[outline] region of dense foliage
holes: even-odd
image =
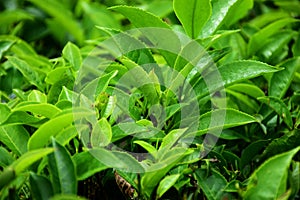
[[[0,199],[183,199],[300,199],[300,164],[299,160],[300,140],[300,22],[300,2],[296,0],[283,1],[279,0],[188,0],[146,0],[1,0],[0,6]]]

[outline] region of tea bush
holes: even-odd
[[[115,0],[111,1],[67,0],[40,1],[36,0],[2,0],[0,4],[0,163],[0,199],[210,199],[298,199],[300,184],[299,140],[300,108],[300,34],[299,30],[300,2],[296,0],[283,1],[247,0],[178,0]]]

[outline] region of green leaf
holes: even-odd
[[[11,152],[7,152],[9,151],[4,148],[4,147],[0,147],[0,167],[6,167],[8,166],[15,160],[12,155]]]
[[[293,46],[292,49],[293,55],[296,56],[300,56],[300,34],[298,33],[296,41]]]
[[[80,197],[76,195],[70,194],[58,194],[54,196],[49,199],[50,200],[87,200],[86,198]]]
[[[40,75],[35,71],[32,68],[28,63],[16,57],[8,56],[7,58],[10,63],[21,72],[28,82],[37,87],[41,90],[43,91],[44,87],[44,86],[40,78]]]
[[[50,153],[51,153],[55,150],[52,148],[43,148],[45,149],[41,149],[30,151],[29,151],[24,154],[10,165],[15,171],[17,175],[23,171],[30,166],[30,165],[44,157]]]
[[[257,113],[259,109],[259,105],[258,104],[255,100],[248,97],[248,96],[241,93],[237,92],[227,89],[226,90],[226,91],[229,95],[230,100],[238,106],[239,110],[246,112],[250,114],[255,113]]]
[[[8,9],[6,10],[1,12],[0,15],[0,24],[5,27],[5,26],[9,26],[20,21],[28,20],[32,20],[33,18],[29,13],[24,10],[16,9]]]
[[[284,69],[280,71],[273,74],[269,84],[269,95],[272,96],[280,98],[283,98],[286,93],[286,92],[290,86],[291,83],[293,79],[293,77],[297,69],[299,69],[300,61],[300,57],[296,57],[285,61],[278,66],[283,68],[285,68]]]
[[[273,23],[271,22],[277,21],[281,19],[289,17],[289,15],[288,13],[281,10],[273,10],[275,11],[271,11],[258,16],[252,19],[249,23],[249,25],[254,26],[252,27],[262,28],[267,25]]]
[[[163,158],[161,161],[154,164],[147,168],[147,172],[144,175],[141,180],[141,188],[142,190],[148,198],[152,195],[151,194],[155,188],[159,183],[164,176],[178,163],[178,161],[188,153],[186,148],[185,148],[179,147],[181,148],[175,148],[171,149],[168,153],[169,153],[167,157]]]
[[[293,122],[291,114],[288,108],[283,101],[276,97],[271,97],[271,96],[269,97],[259,97],[258,100],[266,104],[270,107],[282,118],[285,123],[289,128],[290,129],[292,129],[293,125]]]
[[[197,132],[197,134],[201,135],[210,131],[221,129],[225,129],[229,128],[243,125],[259,121],[254,117],[245,113],[241,112],[237,110],[228,108],[229,109],[220,109],[208,112],[200,116],[200,126]]]
[[[76,45],[70,42],[68,42],[66,46],[63,48],[62,53],[63,58],[67,60],[71,65],[75,71],[79,70],[82,64],[82,59],[81,55],[80,50]]]
[[[143,166],[132,156],[126,152],[114,151],[109,151],[105,149],[101,148],[95,148],[89,151],[95,158],[106,166],[110,168],[113,168],[128,172],[134,172],[143,173],[145,170]]]
[[[74,161],[76,168],[77,179],[80,180],[84,180],[88,178],[96,173],[104,170],[110,167],[107,166],[102,163],[92,155],[91,154],[90,152],[80,152],[82,153],[75,154],[72,159]]]
[[[68,71],[70,67],[58,67],[52,70],[48,73],[46,78],[45,80],[48,84],[52,84],[52,85],[62,79],[64,74]]]
[[[106,7],[103,6],[96,3],[86,2],[82,1],[84,2],[80,2],[83,10],[84,10],[85,14],[86,15],[90,18],[93,23],[93,25],[111,28],[119,28],[120,26],[119,22],[116,18],[116,17],[112,15],[112,13],[108,11]],[[98,20],[101,19],[103,20]]]
[[[253,84],[243,83],[237,83],[226,88],[236,91],[242,93],[246,94],[251,97],[256,98],[263,96],[265,96],[264,92],[257,86]]]
[[[202,28],[208,20],[211,15],[212,10],[210,1],[208,0],[192,0],[187,3],[185,0],[174,0],[173,3],[174,10],[177,16],[184,28],[187,34],[193,39],[197,38],[199,35]]]
[[[242,195],[244,200],[251,199],[276,199],[286,192],[287,186],[287,172],[292,160],[293,156],[298,152],[300,148],[299,147],[289,151],[272,157],[262,164],[259,168],[255,170],[253,174],[250,176],[246,191]]]
[[[95,125],[93,128],[91,135],[91,141],[92,147],[103,147],[108,145],[109,144],[110,144],[112,137],[112,133],[111,126],[107,120],[106,118],[101,118]]]
[[[108,9],[110,9],[119,12],[128,18],[135,26],[139,28],[142,27],[155,27],[166,28],[170,28],[170,26],[166,23],[156,16],[150,13],[139,8],[127,6],[115,6]]]
[[[0,38],[0,59],[2,59],[3,55],[6,52],[13,46],[16,41],[10,40],[1,40]]]
[[[162,195],[172,187],[176,182],[180,176],[180,174],[173,174],[175,175],[171,175],[167,176],[161,180],[158,186],[157,190],[157,194],[158,198],[162,197]]]
[[[230,9],[238,0],[230,0],[226,1],[220,0],[214,0],[211,2],[212,6],[212,14],[210,18],[202,29],[202,31],[200,37],[202,38],[207,37],[211,35],[218,30],[218,29],[224,22],[224,20]]]
[[[49,179],[44,176],[38,175],[34,173],[31,172],[30,175],[29,179],[31,191],[32,191],[32,195],[34,199],[47,200],[51,197],[53,196],[53,191],[51,183]]]
[[[22,125],[24,124],[29,125],[34,127],[38,127],[40,125],[45,122],[45,120],[41,118],[36,117],[24,111],[14,111],[9,114],[7,118],[2,124],[3,125]]]
[[[175,129],[177,130],[173,130],[170,132],[164,137],[159,149],[159,151],[167,151],[176,144],[177,141],[181,138],[182,138],[183,134],[185,133],[187,129]]]
[[[228,27],[236,23],[241,19],[247,15],[250,9],[252,9],[252,8],[254,4],[254,0],[238,0],[230,9],[230,11],[226,16],[224,20],[224,24]]]
[[[250,167],[251,162],[258,156],[260,155],[260,151],[261,153],[265,147],[266,147],[269,142],[268,140],[257,140],[248,145],[242,152],[241,157],[241,165],[242,173],[246,176],[248,176],[249,171],[250,172],[250,168],[248,171],[248,168],[246,167]]]
[[[279,54],[284,55],[284,52],[286,52],[286,50],[285,48],[291,40],[291,39],[297,35],[297,32],[296,32],[289,30],[284,30],[275,34],[269,38],[268,37],[268,42],[266,43],[262,49],[257,52],[257,55],[262,55],[263,58],[262,59],[269,63],[277,63],[282,60],[279,60],[278,62],[278,58],[280,59],[281,57],[277,55]]]
[[[8,115],[9,115],[11,111],[7,104],[0,103],[0,124],[1,124],[6,120]]]
[[[34,149],[41,148],[48,143],[49,140],[51,136],[55,136],[56,135],[63,129],[68,126],[72,124],[74,120],[86,117],[95,114],[90,111],[83,109],[69,109],[67,110],[56,117],[48,121],[38,128],[33,134],[30,138],[28,142],[28,149]]]
[[[138,8],[126,6],[116,6],[109,9],[119,12],[129,19],[135,27],[140,28],[139,30],[143,32],[144,36],[146,36],[153,44],[157,45],[156,48],[159,49],[161,53],[170,66],[174,66],[177,55],[173,55],[180,51],[180,42],[177,35],[172,31],[169,25],[156,16],[150,13]]]
[[[28,95],[27,100],[32,102],[47,103],[47,96],[43,93],[37,90],[32,90]]]
[[[46,149],[41,149],[27,152],[20,157],[15,161],[8,167],[4,169],[4,171],[0,173],[0,191],[4,186],[8,184],[12,181],[18,176],[19,176],[21,172],[25,170],[31,165],[35,162],[39,160],[44,157],[50,153],[51,153],[55,150],[52,148],[44,148]]]
[[[54,117],[56,115],[61,112],[61,110],[55,106],[51,104],[43,103],[27,102],[23,102],[19,104],[18,105],[18,106],[13,109],[12,112],[19,111],[31,112],[32,113],[36,115],[44,116],[50,119]]]
[[[155,0],[151,2],[146,3],[148,4],[143,5],[143,8],[149,12],[154,14],[154,15],[158,16],[162,18],[167,16],[171,13],[173,12],[173,8],[172,1],[165,1]]]
[[[218,90],[225,86],[229,86],[236,82],[253,78],[261,75],[265,73],[270,73],[279,71],[278,69],[273,67],[269,65],[258,61],[248,60],[243,60],[241,61],[236,61],[221,66],[217,69],[205,75],[203,79],[201,79],[195,84],[194,89],[195,93],[200,97],[206,96],[208,94]],[[207,88],[207,87],[209,87],[209,92]]]
[[[29,134],[26,129],[22,126],[16,125],[13,125],[9,126],[0,126],[0,141],[6,146],[13,152],[18,155],[21,155],[27,152],[27,142],[29,139]]]
[[[77,184],[75,167],[73,162],[69,153],[65,148],[65,147],[56,142],[54,138],[52,138],[52,145],[55,150],[52,154],[48,155],[48,161],[52,184],[54,191],[54,193],[69,194],[77,194]]]
[[[155,158],[156,158],[156,155],[157,151],[155,147],[154,147],[150,144],[144,141],[140,140],[136,140],[135,142],[134,140],[134,143],[140,145],[142,147],[148,152]]]
[[[207,169],[197,169],[194,175],[200,187],[203,191],[205,195],[208,200],[213,200],[226,199],[226,193],[224,192],[225,186],[226,188],[227,183],[226,179],[218,172],[214,170],[211,170],[211,174],[210,177],[207,173]]]
[[[284,19],[278,20],[268,25],[262,29],[260,30],[251,37],[248,44],[248,55],[252,55],[258,50],[265,45],[268,38],[279,31],[281,29],[291,23],[299,21],[293,18],[286,18]]]
[[[83,42],[84,38],[83,29],[82,29],[74,18],[70,10],[68,10],[63,3],[57,0],[48,1],[30,0],[30,2],[34,4],[38,7],[45,11],[47,13],[54,18],[55,22],[56,22],[61,25],[64,29],[73,35],[77,42],[81,44]],[[57,30],[60,31],[62,30]]]
[[[89,125],[82,125],[82,127],[79,125],[73,126],[75,125],[72,125],[64,129],[60,132],[57,134],[55,138],[57,142],[63,145],[67,145],[70,141],[78,135],[78,132],[80,132],[81,128],[87,128],[85,127]]]

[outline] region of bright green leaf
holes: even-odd
[[[91,143],[92,147],[102,147],[106,146],[111,142],[112,136],[112,132],[111,127],[109,123],[106,118],[101,118],[94,126],[91,135]]]
[[[30,138],[28,142],[28,149],[35,149],[40,148],[47,144],[51,136],[55,136],[56,135],[64,128],[72,124],[73,121],[77,119],[83,118],[87,116],[90,116],[94,114],[90,111],[79,109],[69,109],[62,113],[56,117],[48,121],[41,126],[40,126],[38,130],[36,130]]]
[[[286,191],[287,187],[287,171],[291,163],[293,156],[299,151],[299,147],[289,151],[272,157],[262,164],[259,168],[255,170],[253,174],[250,176],[247,188],[245,192],[243,192],[243,199],[276,199],[282,195]]]
[[[211,15],[212,10],[210,0],[192,0],[187,3],[186,0],[174,0],[173,3],[174,10],[178,18],[181,22],[187,34],[193,39],[197,38],[199,35],[202,28],[208,20]]]
[[[210,18],[205,25],[202,30],[201,34],[201,38],[207,37],[214,33],[224,22],[224,20],[230,9],[238,0],[230,0],[226,1],[222,0],[214,0],[211,2],[212,6],[212,14]]]
[[[157,194],[158,198],[162,197],[162,195],[172,187],[176,182],[180,176],[180,174],[173,174],[175,175],[171,175],[167,176],[161,180],[158,186],[157,190]]]
[[[219,109],[212,111],[206,113],[200,116],[200,126],[198,131],[197,134],[203,134],[210,131],[221,129],[225,129],[229,128],[243,125],[255,122],[257,122],[257,119],[252,116],[234,109],[228,109]]]
[[[80,50],[76,45],[70,42],[68,42],[66,46],[63,48],[62,53],[63,58],[65,58],[71,65],[75,71],[79,70],[82,64],[82,59],[81,55]]]

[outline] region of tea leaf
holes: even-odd
[[[202,38],[207,37],[214,33],[224,22],[224,20],[226,16],[230,11],[230,8],[239,0],[231,0],[225,1],[219,0],[216,0],[212,1],[212,12],[211,16],[203,28],[200,36]],[[219,11],[223,10],[222,11],[222,12]]]
[[[198,131],[197,134],[202,134],[211,131],[220,129],[225,129],[250,123],[257,122],[257,119],[252,116],[245,113],[241,112],[240,111],[228,108],[229,109],[219,109],[212,111],[206,113],[200,116],[200,126]]]
[[[61,112],[61,110],[55,106],[51,104],[43,103],[42,103],[24,102],[23,104],[19,104],[16,108],[12,110],[12,112],[19,111],[31,112],[32,113],[36,115],[44,116],[50,119],[54,117],[56,115]],[[27,104],[24,104],[25,103]]]
[[[30,175],[29,180],[32,192],[33,192],[33,197],[36,199],[46,200],[53,196],[53,191],[51,183],[49,179],[44,176],[38,175],[31,172]]]
[[[162,195],[172,187],[176,182],[180,176],[180,174],[173,174],[175,175],[171,175],[167,176],[161,180],[158,186],[157,190],[157,194],[158,198],[162,197]]]
[[[200,79],[196,84],[195,82],[194,90],[199,97],[205,96],[209,94],[207,87],[209,87],[210,94],[211,93],[218,90],[225,86],[229,86],[236,82],[256,77],[266,73],[278,72],[278,68],[275,68],[267,64],[261,62],[249,60],[245,60],[241,61],[237,61],[220,66],[218,69],[211,72],[205,75],[203,79]]]
[[[110,167],[107,166],[102,163],[97,159],[89,152],[80,152],[82,153],[75,154],[72,158],[73,162],[74,161],[76,168],[77,179],[79,180],[83,180],[88,178],[96,173],[106,169]]]
[[[287,126],[291,129],[292,129],[293,123],[291,115],[288,108],[283,101],[276,97],[271,97],[271,96],[269,97],[259,97],[258,100],[266,104],[272,108],[283,120]]]
[[[208,200],[216,200],[224,198],[226,198],[226,193],[224,192],[225,186],[226,188],[227,183],[226,179],[218,172],[214,170],[211,170],[212,175],[208,175],[206,170],[204,169],[197,169],[195,173],[195,178],[197,179],[197,183],[198,183],[200,187],[203,191]]]
[[[274,22],[268,25],[262,29],[260,30],[251,37],[249,42],[248,45],[248,55],[252,55],[253,54],[262,47],[264,46],[267,40],[267,38],[271,36],[277,32],[284,27],[291,23],[295,22],[299,21],[298,20],[291,18],[286,18]]]
[[[298,57],[294,57],[296,58],[292,58],[285,61],[279,65],[280,67],[284,68],[284,69],[278,72],[274,73],[270,81],[269,88],[269,95],[272,96],[280,98],[283,98],[291,83],[293,79],[293,77],[297,69],[299,69],[300,62],[300,58]]]
[[[112,134],[111,126],[110,125],[106,118],[101,118],[95,125],[93,128],[91,135],[91,143],[93,147],[102,147],[106,146],[111,142]]]
[[[43,91],[44,87],[40,78],[40,75],[35,71],[32,68],[28,63],[16,57],[8,56],[7,58],[10,63],[16,68],[20,71],[27,80],[30,83],[34,85],[39,88],[39,89]]]
[[[287,187],[287,171],[291,163],[293,156],[299,151],[299,147],[292,150],[272,157],[265,162],[257,169],[254,172],[250,177],[246,190],[243,194],[243,199],[275,199],[281,196],[286,191]]]
[[[82,57],[80,51],[80,49],[74,44],[70,42],[69,41],[62,51],[63,55],[63,59],[64,57],[71,65],[75,71],[79,70],[82,64]]]
[[[16,125],[12,125],[8,126],[0,126],[0,141],[5,145],[13,152],[18,155],[21,155],[27,152],[27,145],[26,147],[27,142],[29,139],[29,134],[26,129],[22,126]]]
[[[202,28],[208,20],[211,15],[212,10],[210,1],[208,0],[193,0],[188,2],[188,3],[184,0],[174,0],[173,4],[174,10],[178,18],[181,22],[187,34],[193,39],[197,38],[199,35]]]
[[[56,135],[64,128],[70,125],[74,120],[86,117],[87,116],[94,115],[91,112],[83,109],[69,109],[71,110],[67,110],[56,117],[48,121],[38,128],[33,134],[30,138],[27,145],[29,150],[30,149],[34,149],[41,148],[48,143],[49,140],[51,136],[55,136]]]
[[[51,180],[54,191],[54,193],[69,194],[77,194],[77,184],[75,167],[73,162],[69,153],[64,146],[63,146],[56,142],[54,138],[52,138],[52,145],[55,150],[52,154],[48,155],[48,160],[49,168],[51,176]]]

